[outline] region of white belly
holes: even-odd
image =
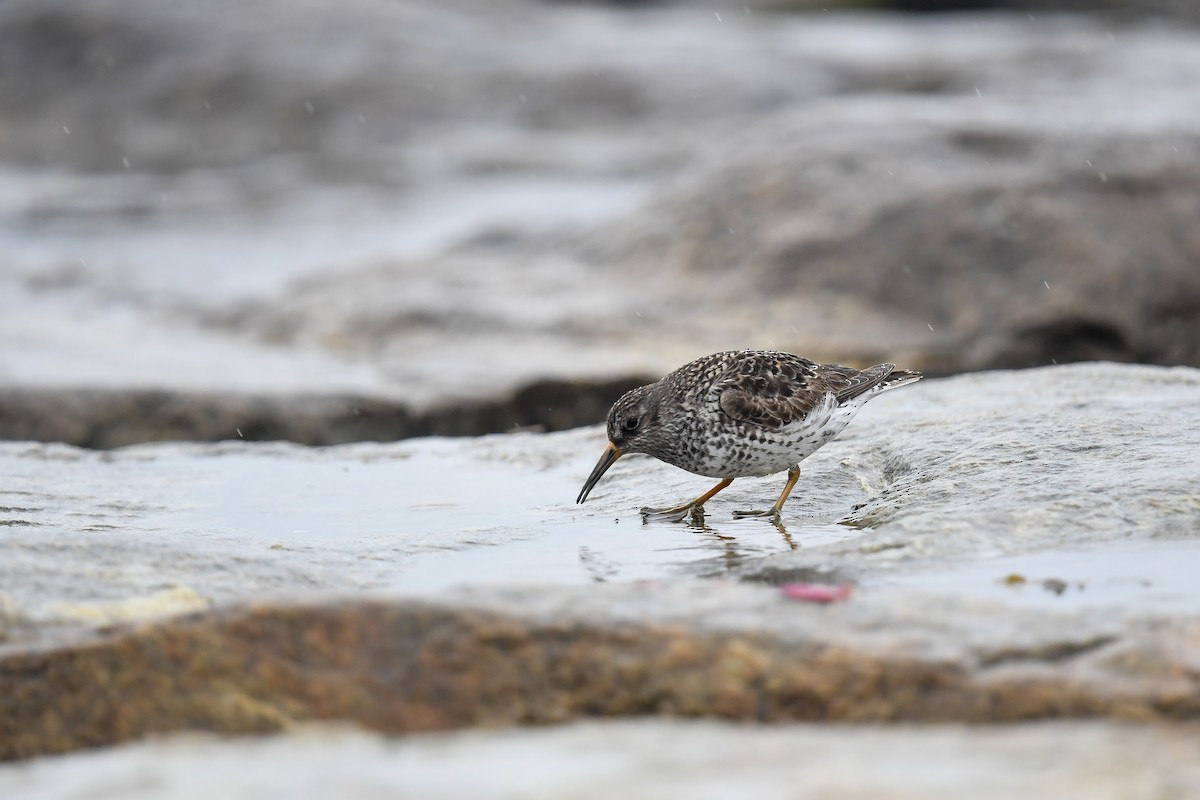
[[[720,436],[711,444],[703,471],[696,470],[700,474],[716,478],[730,478],[763,476],[789,470],[840,434],[866,401],[867,397],[839,406],[832,394],[828,395],[825,403],[813,410],[806,418],[774,431],[748,426]]]

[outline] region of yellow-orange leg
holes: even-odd
[[[800,475],[800,470],[798,466],[788,470],[788,478],[783,490],[778,499],[770,509],[757,511],[734,511],[734,517],[759,516],[767,516],[778,517],[784,504],[792,491]]]
[[[656,509],[645,507],[641,509],[641,513],[657,517],[677,517],[682,518],[683,514],[693,508],[703,506],[703,504],[732,483],[733,478],[725,478],[710,490],[694,500],[684,504],[668,508]]]

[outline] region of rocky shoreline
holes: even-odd
[[[404,2],[283,0],[168,6],[148,0],[18,0],[0,5],[0,747],[0,797],[327,797],[657,797],[686,791],[703,797],[1196,797],[1200,707],[1200,597],[1191,567],[1200,557],[1200,270],[1200,31],[1192,3],[1074,3],[888,3],[873,11],[766,0],[731,9],[705,3]],[[809,459],[779,524],[731,515],[773,501],[779,479],[740,479],[685,523],[642,520],[637,509],[695,497],[709,482],[646,458],[624,457],[582,507],[573,501],[605,438],[597,423],[617,395],[708,351],[770,347],[859,366],[887,361],[928,374],[924,382],[873,401],[843,435]]]
[[[596,717],[667,716],[766,722],[977,723],[1081,719],[1173,723],[1200,719],[1200,598],[1189,579],[1172,579],[1170,565],[1193,558],[1198,519],[1193,411],[1200,400],[1200,371],[1100,364],[935,379],[877,402],[846,434],[811,459],[779,532],[763,520],[736,520],[715,500],[702,523],[640,525],[636,506],[690,490],[698,479],[653,461],[633,459],[581,510],[570,502],[602,435],[598,429],[317,449],[272,444],[158,444],[101,453],[29,443],[0,446],[12,506],[5,507],[4,627],[0,649],[1,756],[10,759],[110,745],[170,731],[268,732],[312,721],[352,722],[386,733],[557,723]],[[621,570],[679,535],[692,540],[679,559],[707,540],[726,564],[725,580],[683,578],[670,562],[632,581]],[[825,606],[790,599],[778,586],[798,581],[854,585],[849,597]],[[487,552],[528,541],[547,571],[517,576]],[[463,491],[432,505],[419,475],[460,475]],[[566,524],[584,533],[557,546],[584,570],[570,579],[549,555]],[[775,491],[765,478],[729,488],[731,508]],[[493,489],[510,503],[480,525],[477,510],[501,474],[510,482]],[[752,534],[774,540],[775,553],[730,556]],[[841,519],[842,540],[819,540],[820,525]],[[439,535],[419,521],[433,509],[446,525]],[[482,583],[467,568],[477,551],[487,563]],[[1090,553],[1088,567],[1070,567],[1078,552]]]

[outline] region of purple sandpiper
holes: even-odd
[[[721,479],[715,487],[690,502],[664,509],[642,508],[643,514],[678,517],[703,504],[740,477],[765,476],[787,470],[787,481],[776,503],[765,511],[735,511],[735,516],[778,516],[800,475],[799,463],[838,435],[866,402],[879,393],[920,380],[920,372],[896,369],[895,364],[881,364],[861,370],[835,364],[821,364],[782,351],[742,350],[721,352],[696,359],[653,383],[627,392],[612,406],[607,419],[608,445],[583,486],[576,503],[583,503],[595,485],[618,458],[627,453],[643,453],[698,475]]]

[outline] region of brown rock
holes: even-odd
[[[234,733],[276,730],[298,720],[351,720],[387,733],[556,722],[583,717],[659,714],[767,721],[796,720],[993,722],[1068,717],[1181,720],[1200,718],[1200,629],[1194,620],[1163,621],[1153,626],[1083,615],[1068,626],[1033,613],[1018,616],[987,605],[937,619],[938,602],[923,603],[929,622],[913,626],[914,603],[898,612],[890,602],[853,603],[827,609],[796,606],[768,588],[679,584],[657,590],[629,587],[477,595],[460,604],[397,601],[297,607],[264,607],[188,618],[157,626],[116,631],[99,641],[3,656],[0,661],[0,756],[9,759],[114,743],[156,732],[197,729]],[[738,616],[766,610],[773,615],[748,628]],[[900,641],[886,631],[904,619],[907,635]],[[634,608],[642,621],[627,621]]]
[[[208,394],[183,391],[120,389],[113,390],[0,388],[0,439],[56,442],[101,449],[155,441],[285,440],[310,445],[328,445],[362,441],[390,441],[426,435],[475,435],[519,429],[559,430],[597,422],[621,393],[650,379],[637,377],[607,381],[545,380],[527,385],[508,395],[471,402],[446,403],[422,412],[399,402],[381,398],[337,396]]]

